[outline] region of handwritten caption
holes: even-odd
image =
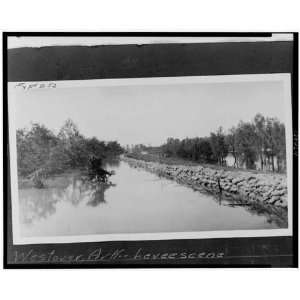
[[[53,249],[46,253],[38,253],[32,249],[27,252],[21,252],[15,251],[14,260],[15,263],[73,263],[96,262],[124,260],[142,261],[149,260],[157,261],[164,260],[184,260],[207,259],[220,259],[224,258],[224,252],[191,252],[185,251],[157,253],[150,252],[143,250],[145,249],[139,248],[135,253],[129,253],[124,249],[116,249],[112,251],[105,252],[102,248],[98,248],[86,254],[68,255],[64,255],[58,254],[56,250]]]
[[[56,83],[54,82],[48,82],[42,83],[38,82],[34,83],[30,83],[20,82],[21,83],[17,83],[15,86],[16,89],[21,89],[25,91],[26,91],[34,89],[40,89],[49,88],[51,89],[56,88]]]

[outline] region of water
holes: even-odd
[[[194,191],[171,180],[165,179],[141,169],[132,168],[125,162],[121,161],[116,165],[107,166],[111,170],[115,170],[115,174],[110,178],[113,184],[104,188],[88,181],[78,172],[74,172],[58,176],[48,181],[46,189],[24,188],[19,189],[21,235],[25,237],[71,235],[99,234],[108,233],[145,233],[219,230],[266,229],[283,227],[287,225],[277,216],[268,212],[247,207],[231,206],[229,202],[215,197],[211,195]]]

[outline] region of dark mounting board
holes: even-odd
[[[51,47],[7,49],[7,36],[139,36],[135,33],[92,33],[3,33],[4,97],[4,146],[8,149],[4,156],[4,267],[9,268],[39,268],[122,267],[286,267],[298,267],[298,185],[297,129],[298,124],[298,33],[294,33],[294,41],[276,42],[252,42],[152,44],[136,45],[69,46],[55,46]],[[97,242],[85,243],[25,245],[12,245],[12,225],[8,138],[7,81],[42,81],[123,78],[214,75],[249,74],[264,74],[266,73],[292,73],[292,96],[294,145],[293,166],[293,237],[222,238],[214,239],[184,240],[143,241]],[[212,34],[190,33],[147,33],[140,36],[237,36],[242,34],[234,33],[228,34],[216,33]],[[270,36],[270,33],[248,33],[243,36]],[[179,259],[174,259],[172,253],[186,253]],[[152,255],[141,258],[142,253]]]

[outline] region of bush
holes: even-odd
[[[34,123],[29,131],[22,129],[17,131],[17,148],[18,174],[21,176],[27,176],[41,169],[49,175],[62,172],[71,168],[82,168],[87,167],[90,156],[93,156],[101,158],[117,156],[124,151],[118,142],[114,141],[106,143],[95,138],[86,138],[80,134],[79,130],[72,120],[67,120],[57,135],[42,125]]]

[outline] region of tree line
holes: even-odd
[[[226,159],[230,153],[233,160],[233,167],[244,167],[248,169],[256,169],[276,171],[280,172],[286,170],[286,154],[285,131],[285,126],[276,118],[265,117],[258,113],[251,122],[240,122],[226,132],[220,127],[216,132],[212,132],[209,137],[201,137],[180,139],[168,138],[166,143],[161,147],[164,155],[168,157],[178,157],[194,161],[206,163],[216,163],[222,166],[226,165]]]
[[[115,141],[106,142],[98,140],[96,137],[91,138],[87,138],[80,133],[77,126],[72,120],[68,119],[59,131],[57,135],[43,125],[36,123],[32,124],[30,130],[22,129],[17,130],[17,156],[18,174],[21,176],[26,176],[42,168],[46,174],[52,174],[59,173],[68,169],[81,168],[86,167],[90,158],[94,156],[103,159],[113,157],[121,154],[123,150],[119,143]]]

